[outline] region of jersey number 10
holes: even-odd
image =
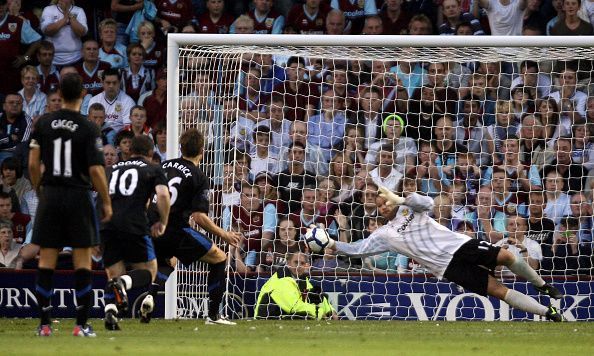
[[[112,195],[116,193],[116,185],[121,195],[126,196],[131,196],[134,192],[137,186],[138,182],[138,171],[135,169],[129,169],[124,171],[120,177],[120,170],[115,170],[112,175],[109,185],[109,194]]]

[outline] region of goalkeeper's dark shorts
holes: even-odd
[[[201,258],[212,248],[213,242],[207,237],[201,233],[190,228],[182,228],[178,229],[172,229],[168,231],[162,236],[153,240],[159,266],[160,265],[169,265],[168,260],[172,257],[176,257],[182,264],[187,265],[197,261]]]
[[[465,243],[456,251],[443,276],[448,280],[461,286],[468,290],[483,296],[487,296],[487,291],[489,275],[492,275],[497,265],[497,257],[501,247],[493,245],[485,241],[481,241],[476,239],[472,239]]]
[[[98,218],[91,193],[88,189],[65,186],[44,186],[39,195],[39,203],[36,215],[31,242],[45,248],[62,248],[68,246],[74,248],[86,248],[101,244],[100,242]]]

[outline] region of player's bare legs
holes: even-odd
[[[206,323],[207,324],[235,325],[236,324],[219,315],[219,308],[225,291],[226,283],[225,285],[226,275],[225,269],[227,257],[223,251],[214,244],[213,244],[209,251],[200,259],[201,261],[209,264],[209,271],[207,283],[207,287],[209,296],[208,315]]]
[[[537,273],[534,269],[527,264],[523,259],[517,257],[507,250],[501,249],[497,257],[497,264],[505,266],[517,275],[522,277],[529,281],[534,286],[536,290],[543,294],[549,295],[551,298],[560,299],[563,295],[556,288],[551,285],[546,283]]]

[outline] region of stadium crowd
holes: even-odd
[[[226,83],[235,96],[218,99],[211,96],[215,83],[206,71],[187,76],[188,94],[180,100],[180,121],[189,123],[204,122],[212,127],[214,110],[223,112],[226,153],[221,184],[213,187],[212,203],[225,228],[238,230],[245,236],[241,246],[230,250],[233,268],[239,272],[265,272],[285,263],[285,254],[302,249],[301,237],[310,224],[323,223],[335,239],[351,242],[363,239],[385,222],[378,216],[375,201],[378,185],[400,192],[407,186],[435,198],[434,218],[442,225],[475,238],[504,246],[544,274],[592,274],[594,159],[594,103],[590,61],[429,63],[336,60],[253,54],[244,56],[240,78]],[[27,178],[28,141],[35,120],[62,107],[57,85],[62,75],[74,70],[83,77],[86,93],[81,112],[101,128],[106,166],[130,158],[130,140],[136,135],[149,135],[155,142],[155,163],[166,158],[166,34],[175,32],[204,33],[479,35],[593,35],[594,0],[436,0],[432,1],[372,0],[257,0],[251,1],[191,0],[34,1],[0,0],[0,102],[0,154],[2,186],[0,194],[0,264],[10,268],[34,267],[37,248],[29,242],[38,199]],[[389,253],[359,260],[337,258],[331,254],[313,257],[314,268],[337,270],[360,267],[379,272],[421,272],[415,261],[397,254]],[[101,269],[101,250],[97,249],[94,262]],[[182,61],[181,74],[195,64]]]

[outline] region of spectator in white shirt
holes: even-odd
[[[0,224],[0,268],[15,268],[19,252],[22,245],[14,242],[13,238],[12,225],[11,221],[2,221]]]
[[[538,271],[543,256],[540,244],[536,241],[526,237],[528,226],[526,219],[517,215],[510,215],[507,220],[507,226],[508,236],[495,244],[511,252],[516,258],[525,260],[528,265]],[[506,268],[503,268],[501,272],[503,276],[513,276],[513,273]]]
[[[86,15],[83,9],[74,5],[72,0],[54,0],[52,5],[45,7],[42,13],[40,27],[47,40],[53,43],[55,48],[55,53],[54,64],[59,67],[76,64],[81,58],[81,52],[82,44],[81,37],[85,35],[88,31],[87,20]]]
[[[566,109],[573,105],[573,109],[583,117],[586,117],[586,103],[588,98],[587,94],[577,90],[577,71],[573,68],[567,66],[558,72],[560,73],[558,77],[559,83],[559,90],[551,93],[550,97],[554,99],[559,105],[562,111],[570,111]]]
[[[392,191],[395,191],[404,175],[397,170],[394,166],[394,158],[395,154],[393,145],[387,144],[380,148],[378,156],[378,167],[369,172],[369,174],[375,184],[379,186],[383,186]]]
[[[479,0],[474,2],[475,7],[480,5],[480,7],[484,8],[487,14],[492,35],[508,35],[517,36],[522,35],[523,16],[526,5],[526,0]],[[474,12],[478,14],[478,9]]]
[[[19,93],[23,98],[23,109],[27,115],[29,115],[34,122],[39,116],[45,112],[47,99],[46,95],[39,88],[38,84],[40,75],[35,67],[30,65],[25,67],[21,70],[21,82],[24,88],[19,91]]]
[[[103,83],[103,91],[90,99],[89,106],[95,103],[99,103],[104,106],[106,115],[105,122],[111,125],[111,126],[115,131],[119,131],[126,125],[131,123],[129,116],[132,107],[136,105],[132,98],[129,97],[120,87],[120,80],[118,71],[114,69],[110,69],[103,72],[102,79]]]

